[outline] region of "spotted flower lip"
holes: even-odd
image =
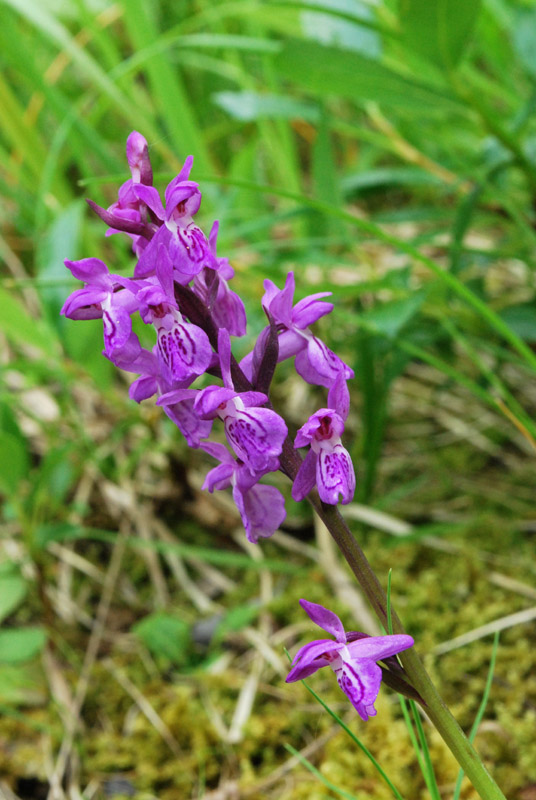
[[[411,636],[404,634],[388,635],[373,637],[359,634],[360,638],[355,639],[356,633],[346,633],[339,617],[333,612],[319,604],[301,599],[300,604],[313,622],[335,638],[316,640],[300,648],[292,662],[292,667],[286,679],[287,683],[305,679],[324,666],[330,666],[336,674],[339,685],[363,720],[366,721],[377,713],[374,704],[378,695],[383,673],[376,662],[390,657],[412,646],[415,642]]]

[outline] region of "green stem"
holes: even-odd
[[[483,800],[505,800],[505,797],[487,770],[476,752],[438,693],[423,665],[414,647],[399,654],[400,660],[410,681],[423,699],[425,711],[473,785]],[[337,507],[322,503],[316,495],[310,495],[308,499],[330,532],[364,591],[383,625],[387,627],[387,597],[365,555],[340,514]],[[394,633],[405,633],[404,627],[396,614],[392,609],[392,622]]]

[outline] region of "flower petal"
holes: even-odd
[[[341,644],[335,641],[326,639],[327,640],[316,640],[303,646],[296,654],[292,663],[292,667],[285,681],[288,683],[303,679],[309,676],[322,667],[330,664],[334,657],[326,658],[325,655],[335,653],[340,649]]]
[[[317,466],[317,484],[319,495],[323,502],[334,505],[338,504],[340,495],[342,504],[347,504],[353,499],[356,483],[353,465],[348,451],[341,444],[337,444],[331,449],[321,449]]]
[[[323,292],[308,296],[297,303],[292,312],[292,322],[294,326],[303,329],[309,326],[325,315],[330,313],[334,307],[333,303],[320,302],[319,298],[331,296],[332,292]]]
[[[168,371],[171,379],[181,381],[192,375],[199,375],[205,372],[210,363],[212,355],[212,350],[207,334],[199,327],[191,323],[175,322],[169,330],[161,326],[158,331],[158,350],[162,363]]]
[[[281,417],[275,412],[269,409],[252,407],[246,410],[237,410],[225,417],[225,428],[228,439],[238,457],[256,471],[261,471],[265,470],[272,457],[280,455],[283,443],[287,434],[287,426]]]
[[[411,636],[403,634],[395,634],[376,637],[366,637],[353,642],[347,645],[348,650],[352,657],[361,659],[367,658],[377,661],[396,654],[414,645],[414,641]]]
[[[247,537],[250,542],[256,543],[259,537],[269,537],[277,530],[286,517],[283,495],[273,486],[257,484],[245,492],[237,485],[233,488],[233,497],[242,518]]]
[[[314,623],[325,630],[336,638],[337,642],[346,644],[346,635],[342,623],[337,615],[333,612],[319,604],[313,603],[304,599],[299,600],[301,606],[306,612]]]
[[[300,501],[304,499],[314,487],[316,483],[316,472],[318,456],[311,448],[307,453],[294,480],[292,488],[292,496],[295,501]]]
[[[367,721],[369,717],[375,715],[374,703],[378,694],[382,678],[381,669],[371,659],[354,659],[348,661],[342,658],[332,665],[339,685],[363,720]]]

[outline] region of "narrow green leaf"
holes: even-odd
[[[390,106],[414,110],[424,113],[463,111],[463,106],[451,95],[426,84],[411,80],[378,62],[359,53],[326,46],[311,41],[288,40],[280,54],[276,55],[274,61],[279,72],[291,82],[319,96],[338,96],[353,100],[358,104],[373,101]]]
[[[252,91],[235,92],[231,91],[223,91],[212,95],[213,101],[235,119],[245,122],[249,122],[264,118],[272,118],[293,119],[300,118],[312,122],[317,122],[320,115],[316,106],[306,102],[298,100],[288,96],[268,94],[262,94]]]
[[[413,50],[439,66],[449,70],[454,68],[460,60],[474,30],[480,9],[481,0],[400,0],[400,18],[405,42]]]

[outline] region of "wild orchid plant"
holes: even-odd
[[[302,599],[301,605],[313,621],[336,638],[313,641],[298,650],[286,682],[304,679],[323,666],[332,666],[341,688],[364,721],[376,714],[374,704],[382,681],[421,704],[483,799],[505,799],[436,692],[396,614],[390,610],[380,583],[338,511],[337,504],[351,502],[356,487],[352,461],[341,440],[349,410],[348,382],[354,372],[313,333],[310,326],[334,309],[325,299],[330,292],[315,293],[294,304],[295,279],[290,271],[282,290],[267,278],[262,305],[268,322],[251,352],[238,364],[231,352],[231,336],[240,337],[246,333],[246,312],[241,298],[228,285],[234,274],[228,259],[216,256],[217,221],[207,237],[193,220],[201,204],[200,186],[189,178],[193,163],[191,155],[165,190],[165,207],[155,187],[146,139],[136,131],[127,138],[126,154],[132,177],[119,188],[117,201],[106,210],[88,201],[93,210],[109,226],[106,235],[122,232],[130,236],[136,263],[131,279],[110,272],[105,263],[95,257],[64,263],[85,286],[68,296],[61,313],[72,319],[103,319],[105,356],[118,367],[138,375],[130,387],[130,397],[138,402],[153,396],[193,448],[201,448],[219,462],[207,475],[203,486],[210,492],[230,488],[250,542],[273,535],[285,518],[285,500],[277,488],[260,482],[269,473],[280,470],[291,480],[293,500],[308,498],[335,540],[386,629],[395,631],[379,638],[345,630],[334,612]],[[269,391],[277,364],[293,357],[296,371],[307,383],[327,388],[327,406],[318,410],[301,426],[292,444],[284,419],[270,406]],[[136,313],[156,330],[156,342],[152,350],[143,348],[132,326],[132,315]],[[221,419],[229,447],[210,439],[217,418]],[[210,384],[198,389],[191,385],[204,374],[210,376]],[[304,459],[296,450],[309,447]]]

